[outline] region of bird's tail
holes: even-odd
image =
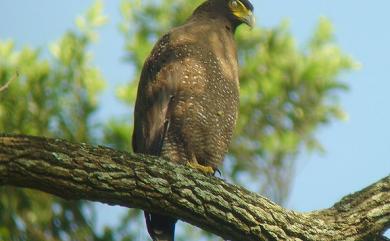
[[[148,232],[151,237],[153,241],[174,241],[175,223],[176,225],[177,219],[173,218],[169,216],[160,215],[154,213],[144,212],[147,228]]]

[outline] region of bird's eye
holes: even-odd
[[[238,6],[238,2],[236,0],[232,0],[231,3],[230,2],[232,8],[237,8]]]

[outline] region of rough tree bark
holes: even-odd
[[[155,157],[131,154],[100,146],[96,147],[85,144],[75,144],[63,140],[17,135],[0,135],[0,185],[9,185],[36,189],[56,195],[66,199],[83,199],[97,201],[109,204],[141,209],[171,215],[230,240],[296,240],[314,241],[321,240],[388,240],[381,235],[390,225],[390,175],[358,192],[347,196],[330,208],[306,213],[298,213],[279,206],[265,198],[217,178],[208,176],[180,165],[176,165]]]

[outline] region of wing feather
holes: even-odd
[[[145,63],[141,74],[134,114],[134,129],[132,143],[134,152],[159,156],[160,155],[165,135],[169,126],[170,117],[169,112],[169,105],[177,90],[177,83],[179,79],[177,68],[178,62],[168,45],[169,41],[169,35],[165,35],[155,46],[150,56]]]

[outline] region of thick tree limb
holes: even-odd
[[[390,176],[386,177],[374,184],[360,191],[345,197],[329,209],[306,213],[300,213],[285,209],[263,197],[214,177],[206,176],[184,166],[179,166],[157,158],[120,152],[106,147],[95,147],[85,144],[75,144],[62,140],[16,135],[0,135],[0,185],[8,185],[38,189],[68,199],[84,199],[128,207],[169,214],[230,240],[306,240],[387,240],[381,235],[390,225]]]

